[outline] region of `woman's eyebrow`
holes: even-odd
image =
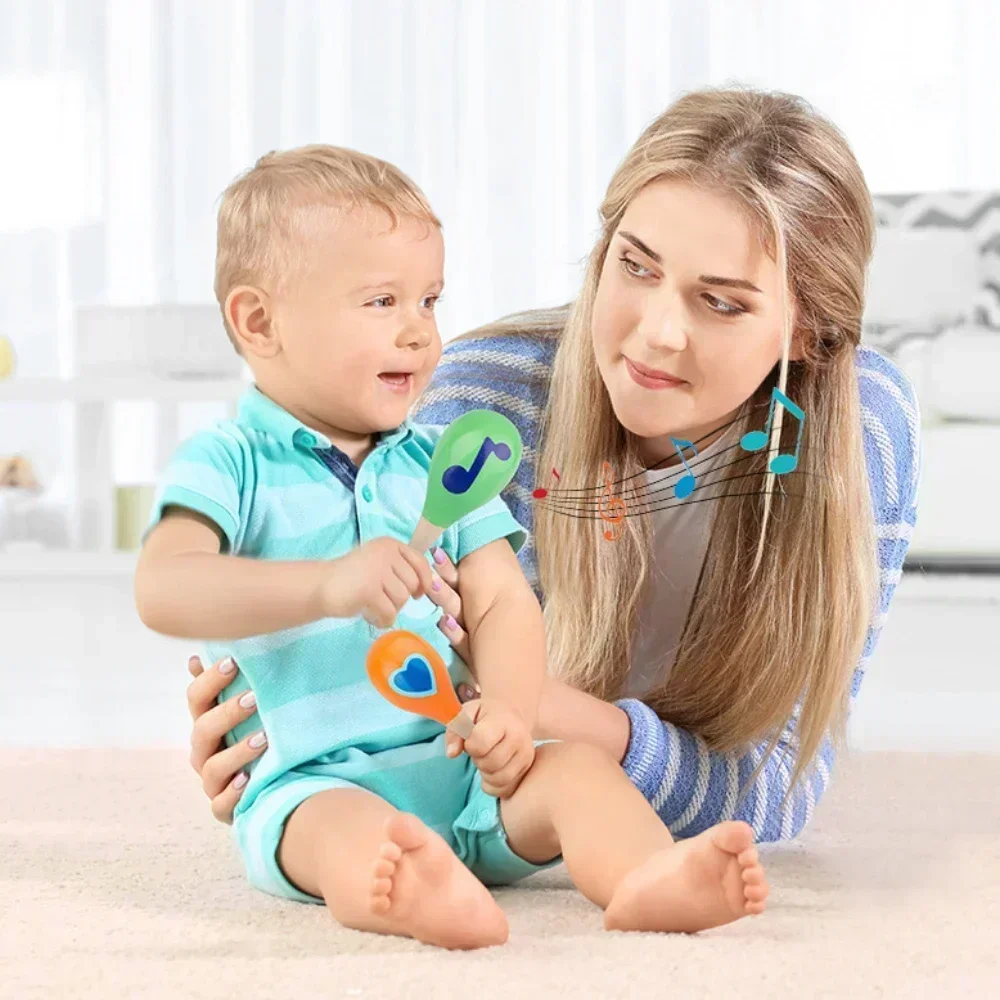
[[[724,286],[742,289],[763,295],[761,289],[744,279],[707,275],[700,275],[699,279],[702,283],[717,287]],[[643,253],[658,264],[662,263],[662,257],[633,233],[626,231],[619,231],[618,235],[632,244]]]
[[[743,279],[706,275],[700,275],[699,279],[702,283],[714,286],[723,286],[737,288],[761,294],[763,294],[761,290],[750,282]]]
[[[631,243],[644,254],[657,263],[662,263],[662,257],[635,235],[627,231],[619,231],[618,235]]]

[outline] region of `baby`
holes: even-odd
[[[241,671],[231,690],[250,688],[270,742],[250,777],[234,819],[234,834],[253,886],[282,897],[325,904],[341,924],[455,949],[505,942],[507,921],[485,885],[507,884],[563,860],[580,891],[603,909],[610,929],[694,931],[762,911],[767,889],[748,825],[730,821],[679,845],[609,754],[589,744],[534,743],[531,735],[546,665],[542,611],[515,558],[527,536],[498,497],[445,531],[438,543],[461,569],[461,598],[482,697],[464,707],[474,725],[470,737],[447,748],[442,725],[396,708],[383,699],[367,679],[365,657],[380,628],[401,627],[419,634],[441,654],[455,685],[472,677],[435,624],[439,611],[426,595],[436,580],[427,554],[407,546],[421,512],[430,459],[442,428],[413,425],[406,417],[441,356],[434,309],[443,287],[443,244],[439,221],[414,183],[391,165],[350,150],[313,146],[265,156],[225,192],[219,213],[215,288],[229,335],[255,376],[234,418],[183,443],[166,471],[136,574],[136,601],[142,621],[160,633],[211,641],[209,655],[233,652]]]

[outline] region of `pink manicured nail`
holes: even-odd
[[[444,564],[446,561],[446,555],[440,547],[435,547],[433,551],[433,557],[436,563],[440,565]]]
[[[219,671],[224,675],[232,674],[236,669],[236,664],[233,658],[231,656],[224,659],[219,665]]]
[[[256,703],[256,697],[253,691],[249,691],[239,699],[239,704],[244,708],[249,709],[255,707]]]
[[[432,589],[435,591],[439,591],[441,588],[441,582],[439,578],[433,576],[432,581]]]
[[[233,780],[232,785],[234,789],[240,789],[244,787],[249,779],[248,773],[241,771]]]
[[[453,616],[449,614],[446,616],[445,621],[446,629],[453,630],[457,627],[457,623]]]
[[[266,735],[262,730],[251,737],[248,742],[249,747],[253,749],[258,749],[266,745],[267,741]]]

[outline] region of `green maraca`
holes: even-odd
[[[432,457],[428,478],[428,489],[421,516],[409,544],[419,551],[425,551],[442,532],[464,516],[498,496],[514,477],[522,456],[522,442],[516,427],[508,418],[490,410],[477,409],[467,412],[448,425],[438,442]]]

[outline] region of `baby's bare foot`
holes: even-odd
[[[605,927],[610,930],[694,932],[730,922],[744,916],[763,912],[769,888],[752,839],[752,830],[747,823],[732,821],[719,824],[691,839],[682,841],[657,853],[623,879],[605,912]]]
[[[371,910],[389,922],[391,932],[412,937],[425,943],[452,949],[468,949],[503,944],[509,935],[506,917],[486,888],[458,859],[443,839],[411,814],[398,813],[387,819],[379,857],[373,871]]]

